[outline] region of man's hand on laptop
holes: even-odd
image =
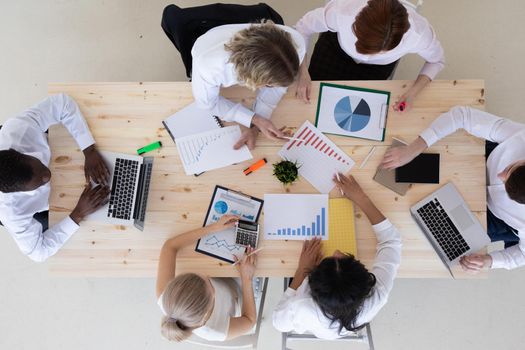
[[[98,209],[103,206],[108,202],[108,198],[110,191],[109,187],[100,185],[92,188],[90,184],[87,184],[84,189],[80,197],[76,206],[70,215],[71,219],[78,224],[88,215],[94,212]]]
[[[467,255],[460,258],[460,263],[463,270],[472,273],[479,273],[482,269],[486,268],[490,268],[492,265],[492,257],[488,254],[473,254],[471,255]]]
[[[83,150],[85,157],[84,171],[85,173],[86,183],[90,183],[90,178],[94,182],[101,185],[109,185],[109,177],[110,173],[101,155],[95,147],[94,144]]]

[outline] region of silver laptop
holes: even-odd
[[[452,183],[448,183],[410,208],[410,212],[453,277],[451,266],[457,264],[461,256],[476,252],[488,245],[490,242],[485,230],[477,219],[470,210],[462,197],[456,188]]]
[[[114,224],[127,225],[135,224],[133,225],[142,231],[144,227],[145,216],[153,163],[153,157],[143,157],[110,152],[100,152],[110,172],[110,185],[111,191],[109,201],[105,206],[88,216],[89,219],[106,222]]]

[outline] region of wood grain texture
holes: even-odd
[[[164,147],[148,154],[155,157],[144,233],[132,227],[110,225],[94,222],[83,222],[80,229],[49,262],[49,269],[54,275],[113,277],[153,277],[156,273],[159,250],[165,239],[202,225],[214,186],[218,184],[261,198],[267,193],[318,193],[307,181],[301,180],[287,189],[283,188],[273,176],[271,164],[280,159],[277,153],[281,145],[261,137],[253,154],[255,160],[266,157],[269,164],[247,177],[241,172],[251,161],[206,173],[198,177],[185,175],[174,143],[160,121],[193,101],[190,83],[138,83],[54,83],[49,85],[49,94],[64,92],[76,100],[88,123],[99,149],[134,154],[138,148],[158,140],[162,141]],[[398,277],[438,277],[449,278],[449,274],[409,214],[409,206],[436,189],[440,185],[414,185],[404,198],[374,182],[372,178],[386,148],[391,144],[392,136],[411,141],[438,116],[456,105],[467,105],[484,109],[484,82],[480,80],[459,80],[455,81],[435,81],[423,91],[410,112],[403,113],[389,112],[385,143],[330,135],[328,136],[358,163],[351,172],[376,204],[399,229],[403,238],[403,255]],[[484,142],[461,131],[437,143],[430,150],[441,154],[441,184],[453,181],[484,226],[486,212]],[[50,224],[55,223],[70,213],[77,201],[83,185],[83,155],[67,131],[61,126],[53,126],[48,133],[52,154],[51,169]],[[267,247],[259,256],[257,274],[261,276],[292,276],[297,264],[301,242],[266,241],[259,244]],[[299,126],[307,119],[314,122],[317,100],[307,105],[294,98],[295,87],[291,87],[274,113],[273,120],[277,126]],[[194,252],[192,246],[181,251],[177,266],[179,271],[203,272],[213,276],[236,276],[236,271],[228,264]],[[356,221],[358,256],[369,268],[373,262],[376,240],[370,224],[361,212],[357,210]],[[345,82],[350,85],[391,91],[393,100],[409,87],[410,81],[364,82]],[[223,96],[251,105],[254,94],[243,87],[223,88]],[[362,170],[357,167],[375,144],[378,148]],[[319,83],[314,83],[312,96],[318,96]],[[332,190],[331,197],[339,197],[339,192]]]

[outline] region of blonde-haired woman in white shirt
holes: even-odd
[[[377,239],[376,257],[371,272],[352,255],[337,251],[332,256],[322,258],[321,240],[311,240],[304,243],[297,270],[289,287],[273,312],[273,326],[281,332],[312,333],[318,338],[333,339],[345,336],[351,332],[360,329],[373,318],[386,303],[400,262],[401,254],[401,239],[398,231],[375,206],[352,176],[346,177],[340,173],[339,179],[334,178],[337,187],[342,190],[345,196],[361,208],[373,226]]]
[[[197,106],[209,110],[223,120],[236,122],[248,128],[243,133],[235,148],[239,148],[245,144],[252,150],[255,146],[255,141],[259,131],[269,138],[277,140],[286,136],[270,120],[273,111],[290,85],[294,82],[299,70],[299,66],[305,54],[304,40],[300,34],[292,28],[267,22],[259,24],[234,24],[215,27],[198,38],[192,47],[192,90]],[[234,85],[245,86],[252,90],[258,90],[252,110],[240,103],[235,103],[220,96],[220,88]]]
[[[253,250],[249,247],[246,253],[240,260],[237,268],[240,274],[240,285],[232,278],[211,278],[204,275],[193,273],[175,274],[177,253],[182,248],[193,243],[198,239],[210,233],[223,230],[234,225],[238,218],[230,215],[224,215],[218,222],[177,236],[166,241],[161,250],[159,261],[156,290],[159,306],[164,315],[161,325],[161,332],[166,339],[176,341],[182,341],[194,334],[204,339],[212,341],[222,341],[244,335],[252,330],[256,321],[256,309],[252,281],[255,270],[256,260],[255,254],[247,257]]]
[[[398,60],[406,54],[416,53],[426,61],[413,85],[395,102],[394,109],[402,110],[411,108],[413,101],[421,90],[430,83],[443,68],[445,62],[444,51],[428,21],[411,8],[403,6],[399,0],[331,0],[323,7],[310,11],[299,20],[295,27],[304,37],[307,47],[314,33],[322,33],[314,49],[309,68],[306,58],[301,65],[297,93],[298,98],[309,101],[311,92],[311,80],[384,80],[390,76]]]

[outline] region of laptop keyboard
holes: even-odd
[[[115,165],[108,211],[107,216],[113,218],[129,220],[131,218],[137,174],[138,162],[133,160],[117,158]]]
[[[245,246],[251,246],[249,247],[255,248],[257,243],[257,238],[258,232],[251,231],[242,229],[238,227],[236,231],[236,244],[242,245]]]
[[[450,261],[455,259],[471,249],[441,205],[437,198],[434,199],[417,210],[418,213],[427,227],[447,256]]]
[[[144,185],[144,194],[142,199],[141,208],[138,218],[141,222],[145,221],[146,208],[147,198],[148,200],[149,187],[152,173],[152,169],[153,163],[146,163],[144,164],[145,170],[145,180],[143,181]]]

